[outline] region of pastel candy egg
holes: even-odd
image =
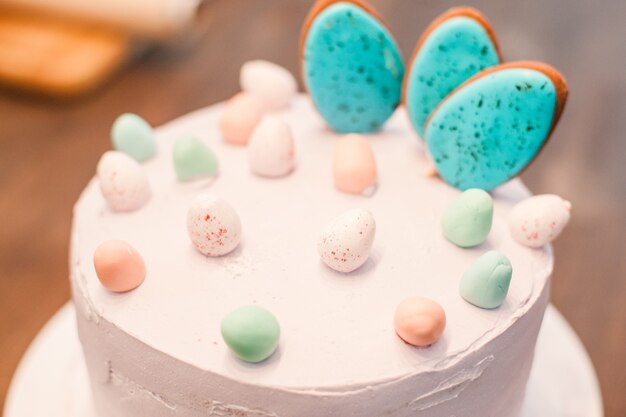
[[[442,227],[444,235],[448,240],[460,247],[466,248],[478,245],[485,241],[491,229],[493,216],[493,202],[491,196],[483,190],[477,189],[471,189],[464,192],[451,203],[447,206],[442,219]]]
[[[133,211],[138,209],[144,205],[150,198],[151,194],[147,176],[138,162],[126,154],[118,151],[107,151],[102,155],[97,166],[97,175],[102,194],[110,208],[114,211],[120,212]]]
[[[516,62],[495,66],[477,74],[446,97],[433,112],[426,123],[425,132],[426,143],[440,177],[449,184],[460,189],[478,188],[490,190],[514,177],[532,161],[548,139],[558,121],[567,97],[567,86],[561,74],[546,64],[535,62]]]
[[[285,107],[290,102],[297,92],[297,84],[295,79],[291,73],[284,68],[274,63],[262,60],[255,60],[245,63],[242,67],[240,73],[240,84],[242,91],[252,94],[261,100],[267,109],[272,110],[276,110]]]
[[[373,151],[367,140],[364,136],[356,134],[351,134],[340,138],[336,145],[333,157],[333,173],[335,186],[340,190],[347,193],[360,194],[364,193],[367,189],[375,185],[376,181],[377,173],[376,163]]]
[[[251,305],[238,308],[225,316],[221,323],[221,333],[226,344],[239,359],[248,362],[257,363],[265,360],[273,354],[278,346],[280,335],[280,326],[278,321],[274,315],[269,311],[257,306]]]
[[[252,133],[262,118],[264,110],[262,102],[256,97],[248,93],[243,92],[236,95],[227,102],[219,121],[219,128],[225,141],[234,145],[246,145]]]
[[[512,210],[509,215],[509,225],[512,236],[516,241],[522,245],[533,248],[538,248],[550,242],[555,239],[569,222],[571,211],[571,203],[556,195],[537,195],[524,200],[517,204]]]
[[[177,177],[180,181],[187,181],[204,177],[210,177],[216,175],[218,166],[217,158],[211,150],[202,142],[197,138],[189,136],[180,138],[175,142],[173,150],[173,161],[175,170]]]
[[[300,54],[302,61],[304,82],[317,109],[331,128],[338,132],[347,133],[363,133],[379,130],[400,103],[402,81],[404,74],[404,66],[400,50],[392,35],[374,10],[362,1],[349,1],[327,0],[316,3],[306,21],[301,35]]]
[[[424,132],[424,125],[428,117],[438,104],[451,92],[465,81],[480,71],[500,63],[501,59],[497,42],[493,30],[487,21],[477,10],[466,7],[457,7],[449,10],[433,21],[419,40],[408,67],[405,82],[404,99],[409,117],[418,134],[422,137]]]
[[[338,216],[325,226],[318,240],[318,252],[323,262],[331,268],[337,271],[346,273],[354,271],[365,263],[369,256],[375,235],[376,227],[375,219],[370,211],[362,209],[353,209]]]
[[[394,317],[394,321],[395,331],[402,340],[411,345],[416,346],[427,346],[436,342],[442,335],[446,325],[446,317],[445,312],[441,306],[433,300],[424,297],[414,296],[404,300],[397,306]]]
[[[94,266],[98,277],[103,286],[109,290],[115,292],[126,292],[134,289],[143,283],[146,275],[146,268],[142,257],[132,246],[125,242],[120,240],[108,240],[99,245],[94,254]]]
[[[187,228],[189,236],[197,250],[207,256],[221,256],[230,252],[236,248],[240,241],[241,237],[241,223],[238,215],[232,207],[225,201],[208,193],[204,193],[197,196],[193,201],[188,210],[187,217]]]
[[[460,292],[462,297],[467,301],[479,307],[487,309],[492,309],[500,306],[506,297],[512,275],[512,267],[510,262],[506,256],[497,251],[489,251],[484,254],[475,261],[464,273],[461,279],[460,286]]]
[[[111,136],[112,144],[114,149],[125,153],[140,162],[150,159],[155,155],[156,151],[152,127],[142,118],[135,114],[128,113],[120,115],[114,122],[111,131]]]
[[[280,118],[276,116],[266,116],[254,131],[250,139],[248,146],[248,159],[252,172],[258,175],[268,177],[278,177],[287,175],[293,170],[294,164],[294,143],[291,130],[287,124]]]

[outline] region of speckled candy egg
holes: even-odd
[[[98,277],[103,286],[109,290],[115,292],[126,292],[134,289],[143,283],[146,275],[146,268],[142,257],[132,246],[125,242],[120,240],[108,240],[99,245],[94,254],[94,266]]]
[[[230,252],[236,248],[241,239],[241,223],[238,215],[234,209],[226,201],[208,193],[204,193],[197,196],[193,201],[188,210],[187,217],[187,228],[189,236],[197,250],[207,256],[221,256]]]
[[[297,84],[295,79],[291,73],[284,68],[274,63],[262,60],[253,60],[245,63],[242,67],[240,73],[240,84],[242,91],[249,93],[259,98],[267,109],[272,110],[276,110],[287,106],[295,95],[297,91]]]
[[[402,301],[396,309],[394,317],[394,325],[396,332],[400,338],[410,345],[423,347],[435,343],[442,335],[446,325],[446,316],[442,306],[430,299],[418,296],[413,296]]]
[[[332,129],[344,133],[363,133],[379,130],[394,111],[401,100],[401,87],[404,74],[404,66],[399,47],[390,32],[373,9],[360,0],[345,1],[328,0],[317,3],[309,15],[305,23],[300,45],[304,82],[316,107]]]
[[[557,237],[568,223],[570,219],[571,209],[571,203],[556,195],[537,195],[524,200],[517,204],[512,210],[509,215],[509,225],[512,236],[519,244],[533,248],[537,248],[549,243]]]
[[[102,155],[97,166],[97,175],[102,194],[108,205],[114,211],[119,212],[134,211],[145,205],[150,198],[151,194],[147,176],[138,162],[126,154],[118,151],[107,151]]]
[[[221,332],[224,340],[233,353],[240,359],[247,362],[255,363],[263,361],[270,357],[274,352],[278,346],[280,335],[280,326],[278,321],[274,315],[269,311],[261,307],[253,305],[249,305],[237,309],[228,314],[222,321],[221,326]]]
[[[362,209],[353,209],[337,217],[325,226],[318,240],[318,252],[323,262],[334,270],[345,273],[354,271],[365,263],[369,256],[375,235],[376,227],[375,219],[370,211]]]
[[[248,93],[243,92],[236,95],[227,102],[225,106],[219,122],[219,128],[224,140],[229,143],[235,145],[246,145],[252,133],[263,117],[264,109],[262,102],[256,97]]]

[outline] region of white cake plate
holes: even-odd
[[[15,374],[9,390],[3,417],[96,417],[93,409],[88,379],[76,328],[73,304],[68,303],[51,319],[34,340],[24,356]],[[593,366],[576,334],[561,315],[553,306],[549,306],[539,336],[536,353],[527,392],[522,417],[603,417],[603,409],[599,387]]]

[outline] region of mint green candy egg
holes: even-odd
[[[180,181],[189,181],[198,178],[214,176],[217,172],[218,164],[217,159],[213,152],[203,143],[198,139],[194,137],[184,137],[179,139],[174,143],[173,154],[173,158],[174,166],[177,177]]]
[[[481,308],[488,309],[498,308],[503,302],[507,295],[512,275],[512,267],[508,257],[497,251],[488,251],[480,257],[466,270],[461,279],[460,288],[460,293],[463,298],[470,303]]]
[[[152,127],[142,118],[136,114],[126,113],[121,115],[114,121],[111,131],[111,136],[112,144],[114,149],[125,153],[140,162],[146,161],[154,156],[156,152],[156,148],[154,140]]]
[[[471,189],[464,192],[446,208],[442,220],[442,225],[444,236],[450,241],[460,247],[467,248],[477,246],[485,241],[490,231],[493,217],[493,202],[491,196],[486,192],[480,189]]]
[[[244,361],[255,363],[260,362],[270,357],[274,352],[278,345],[280,334],[280,326],[275,316],[270,311],[257,306],[251,305],[238,308],[229,314],[222,320],[221,327],[221,331],[225,342],[237,357]]]

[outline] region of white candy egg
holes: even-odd
[[[258,97],[265,105],[267,109],[272,110],[279,109],[286,106],[296,94],[297,90],[297,84],[295,79],[289,71],[279,65],[263,60],[256,60],[245,63],[242,67],[240,73],[240,85],[242,90]]]
[[[238,215],[231,205],[225,201],[209,193],[204,193],[197,196],[193,201],[188,210],[187,217],[187,227],[189,236],[196,248],[202,253],[207,256],[221,256],[230,252],[236,248],[241,239],[241,223]]]
[[[338,216],[325,226],[318,240],[318,252],[323,262],[331,268],[340,272],[352,272],[364,264],[369,256],[375,235],[376,227],[375,219],[370,211],[362,209],[353,209]]]
[[[141,166],[136,160],[124,153],[119,151],[108,151],[103,154],[98,163],[97,168],[97,174],[102,194],[112,211],[121,212],[134,211],[141,207],[150,199],[151,193],[147,176]]]
[[[257,175],[269,177],[278,177],[286,175],[293,170],[294,162],[294,143],[291,130],[283,120],[277,116],[266,116],[255,130],[250,139],[248,146],[248,157],[251,169]]]
[[[534,196],[520,202],[513,208],[509,215],[509,225],[513,238],[522,245],[534,248],[540,247],[554,240],[568,223],[570,218],[571,207],[571,203],[556,195],[547,194]]]

